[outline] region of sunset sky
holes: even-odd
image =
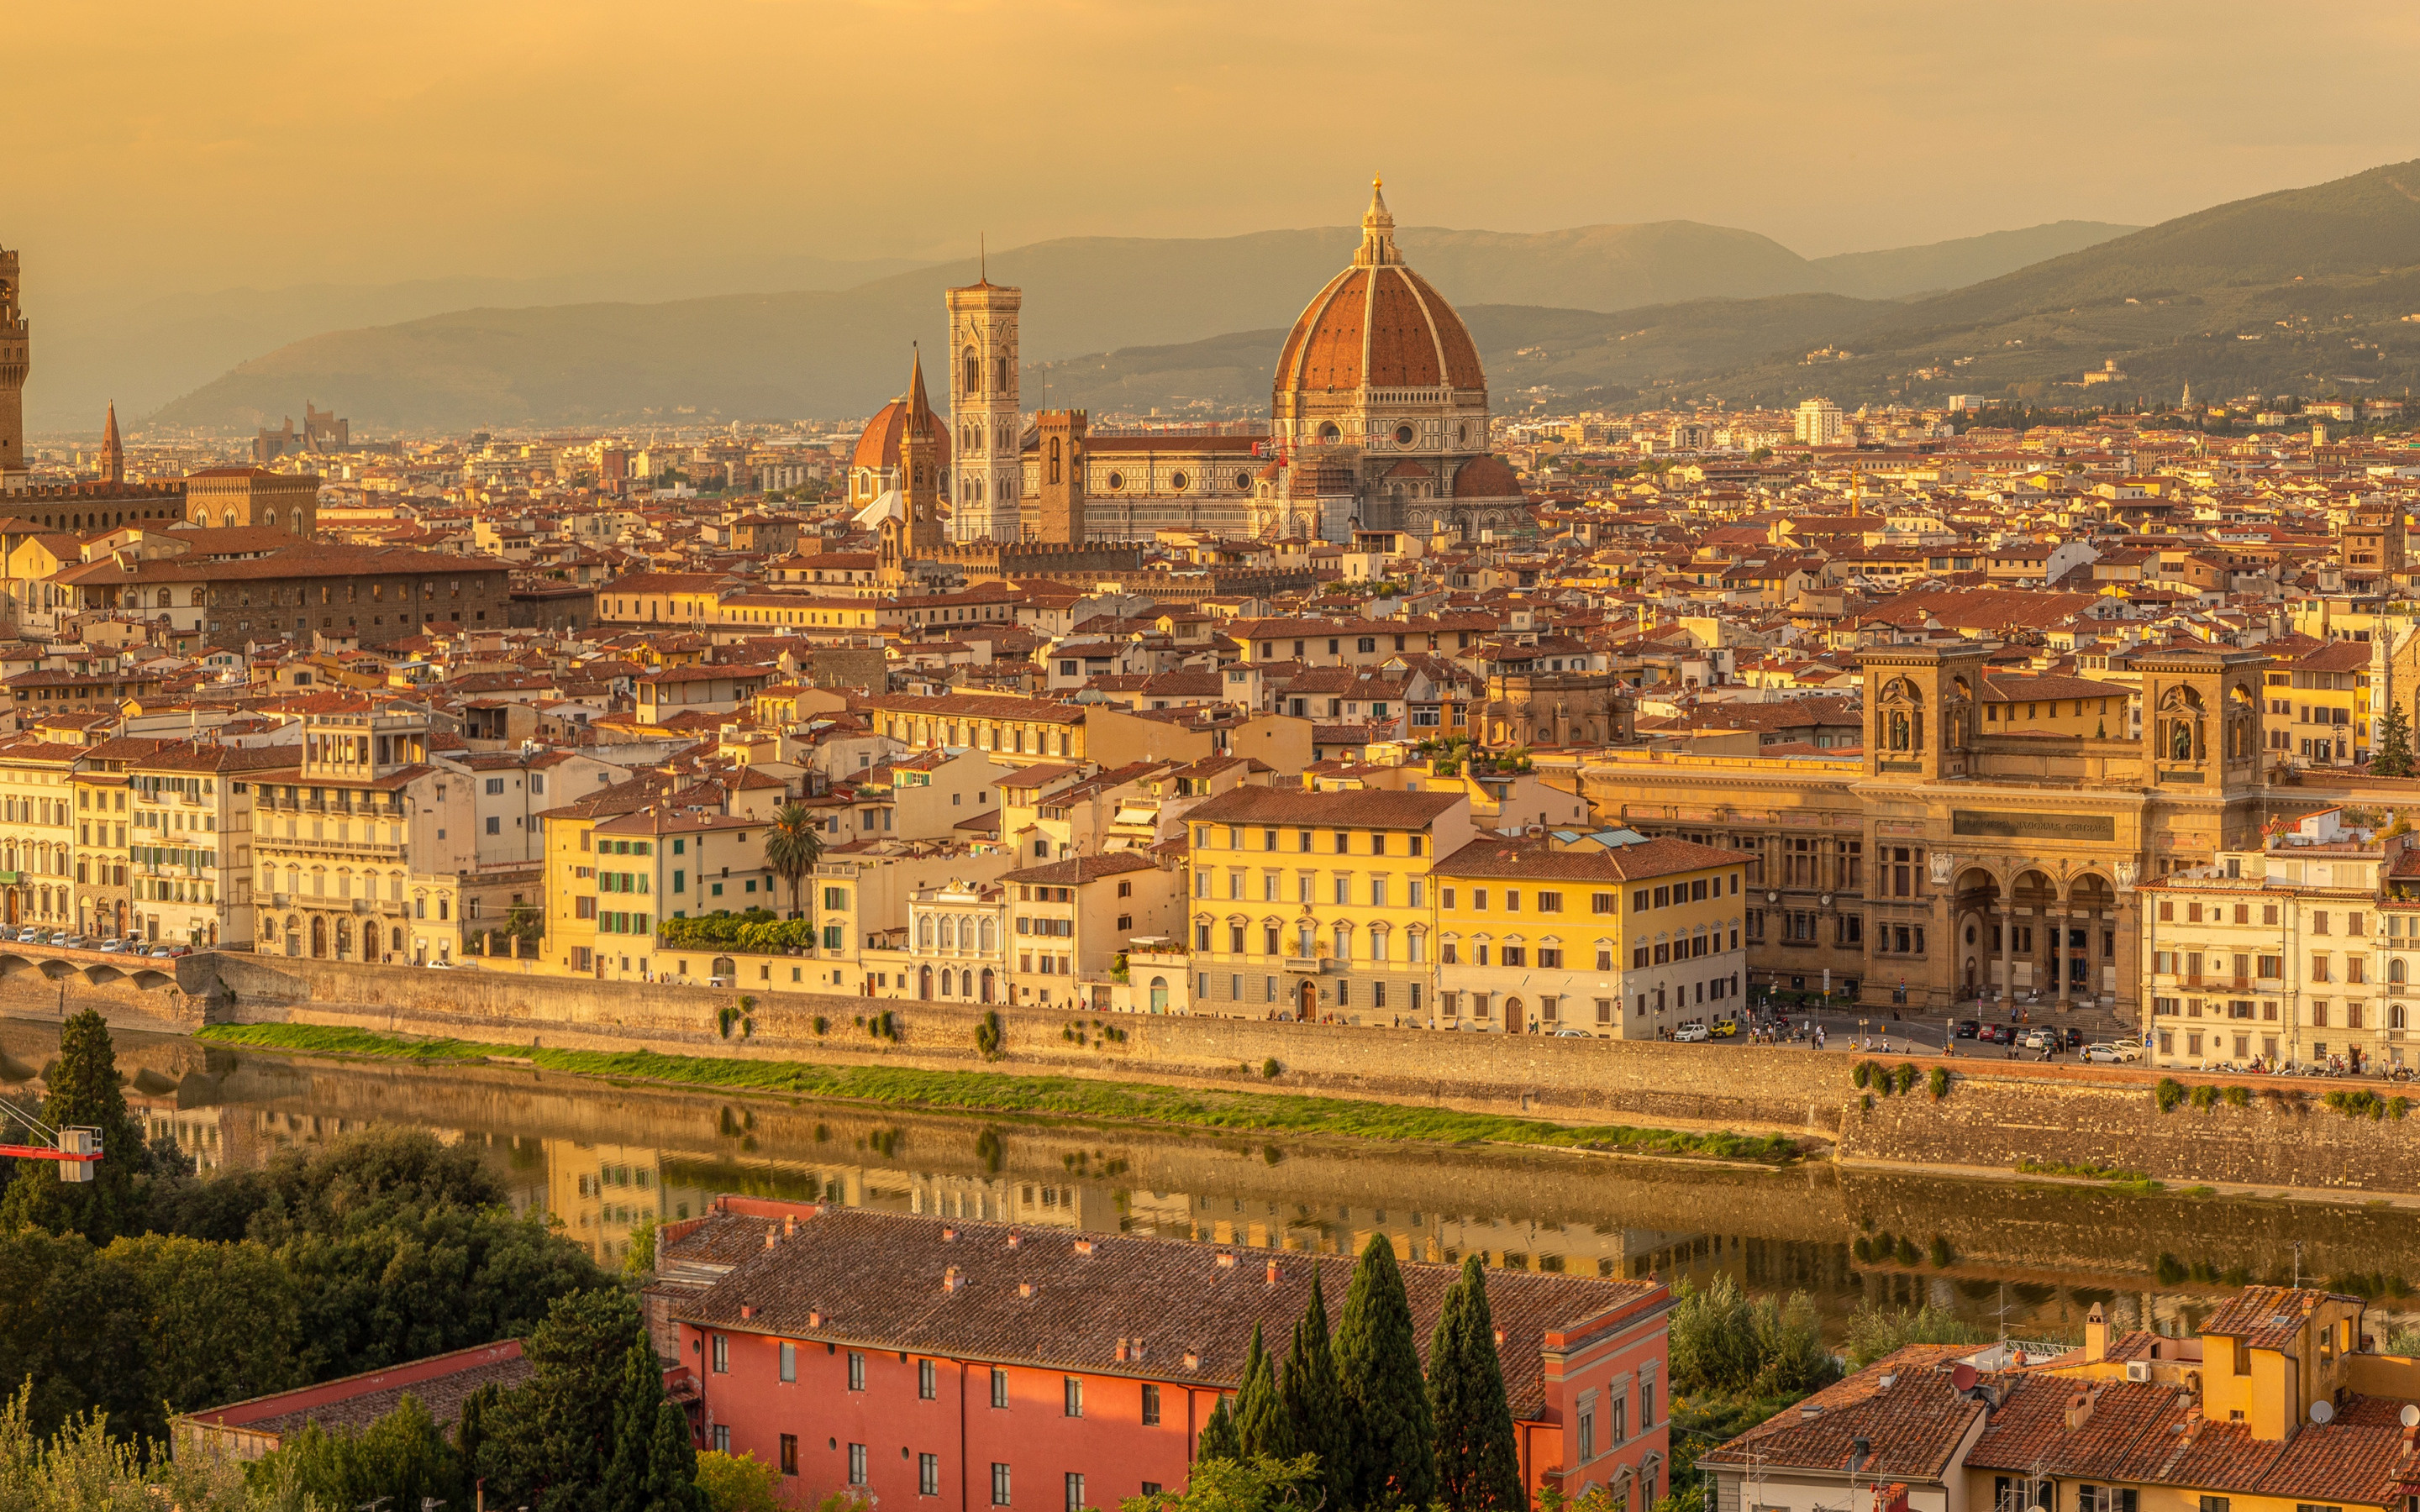
[[[2409,83],[2420,69],[2420,9],[2407,5],[1779,4],[1101,3],[1084,0],[697,0],[664,3],[127,4],[101,10],[39,0],[12,9],[0,243],[27,249],[51,299],[143,300],[182,290],[471,274],[527,276],[675,257],[937,255],[1074,234],[1210,235],[1351,220],[1377,169],[1404,223],[1521,230],[1680,217],[1760,230],[1807,255],[1918,242],[2062,218],[2149,222],[2215,202],[2420,155]]]

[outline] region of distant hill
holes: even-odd
[[[1824,291],[1871,299],[1885,299],[1962,287],[2042,261],[2128,235],[2139,228],[2099,222],[2063,221],[2018,230],[1997,232],[1922,246],[1832,255],[1813,260],[1812,266],[1822,273]]]
[[[128,416],[146,413],[228,371],[243,361],[321,332],[400,322],[470,307],[531,306],[602,301],[655,301],[767,288],[820,290],[849,287],[920,266],[908,259],[843,260],[792,256],[673,265],[645,264],[573,275],[523,278],[434,278],[379,285],[318,285],[181,293],[127,304],[86,305],[43,300],[39,263],[31,293],[39,312],[34,379],[27,392],[28,422],[38,430],[100,428],[104,405],[114,400]],[[295,394],[266,407],[271,422],[326,393]]]
[[[848,288],[628,303],[474,308],[307,337],[244,363],[160,409],[156,423],[238,430],[297,409],[304,397],[336,409],[365,431],[601,424],[694,414],[724,418],[866,413],[898,390],[910,340],[942,340],[941,290],[977,275],[973,259],[902,271]],[[1715,296],[1813,294],[1845,284],[1885,296],[1914,292],[1959,270],[2002,271],[2046,244],[2067,247],[2117,228],[2072,223],[1925,248],[1809,260],[1758,234],[1681,221],[1525,234],[1408,227],[1398,236],[1408,259],[1459,305],[1525,305],[1581,313],[1667,305]],[[1087,354],[1227,341],[1212,366],[1239,370],[1222,378],[1171,377],[1168,393],[1259,391],[1264,408],[1274,343],[1249,363],[1240,332],[1284,327],[1351,254],[1357,231],[1328,226],[1217,239],[1068,239],[992,254],[988,276],[1025,289],[1021,332],[1025,356],[1046,363]],[[1238,374],[1257,365],[1260,384],[1242,383]],[[1140,409],[1163,404],[1137,386]]]

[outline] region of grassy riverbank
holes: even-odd
[[[410,1039],[337,1026],[293,1025],[205,1026],[195,1036],[206,1041],[275,1051],[379,1057],[435,1065],[506,1062],[609,1080],[632,1080],[778,1095],[840,1099],[944,1111],[1031,1115],[1202,1128],[1240,1134],[1311,1134],[1450,1143],[1489,1143],[1777,1162],[1796,1156],[1796,1141],[1780,1134],[1699,1134],[1614,1125],[1575,1126],[1536,1119],[1278,1091],[1194,1090],[1139,1083],[990,1072],[828,1066],[779,1060],[694,1057],[643,1051],[615,1053],[494,1045],[463,1041]]]

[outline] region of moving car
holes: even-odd
[[[1736,1020],[1727,1020],[1717,1022],[1711,1026],[1710,1033],[1713,1038],[1727,1038],[1735,1037],[1739,1032],[1739,1026]]]
[[[1674,1041],[1680,1042],[1698,1042],[1710,1041],[1711,1033],[1707,1026],[1701,1024],[1691,1024],[1683,1026],[1674,1031]]]

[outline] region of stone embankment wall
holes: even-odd
[[[1839,1153],[1844,1160],[2009,1168],[2023,1164],[2137,1172],[2164,1181],[2420,1194],[2420,1104],[2407,1119],[2353,1117],[2323,1105],[2325,1090],[2378,1084],[2178,1074],[2180,1083],[2242,1087],[2249,1103],[2195,1108],[2188,1102],[2161,1113],[2155,1092],[2159,1072],[2094,1068],[2016,1067],[1972,1061],[1939,1102],[1920,1084],[1909,1094],[1852,1103],[1841,1119]]]
[[[1853,1057],[1740,1044],[1688,1045],[1337,1027],[1202,1017],[1102,1016],[1124,1039],[1100,1035],[1090,1013],[1001,1008],[1001,1056],[985,1061],[975,1047],[986,1010],[966,1005],[776,995],[753,1003],[752,1034],[721,1032],[720,1013],[738,1001],[733,991],[589,981],[486,970],[436,971],[241,955],[206,955],[179,962],[179,994],[70,984],[70,1009],[93,998],[122,1022],[147,1012],[172,1028],[200,1001],[212,1023],[298,1022],[511,1044],[1073,1075],[1193,1087],[1295,1090],[1584,1121],[1790,1130],[1838,1136],[1840,1157],[1853,1165],[2013,1169],[2024,1163],[2136,1171],[2162,1180],[2420,1196],[2420,1119],[2350,1119],[2319,1102],[2329,1083],[2238,1078],[2252,1093],[2248,1105],[2157,1110],[2154,1071],[1957,1058],[1949,1095],[1935,1101],[1925,1086],[1867,1104],[1852,1084]],[[51,1011],[57,986],[22,972],[0,983],[0,1011]],[[861,1024],[868,1011],[891,1014],[898,1039],[875,1038]],[[2180,1083],[2227,1085],[2229,1077],[2176,1073]],[[1261,1072],[1273,1059],[1282,1073],[1271,1082]]]
[[[755,998],[751,1034],[720,1032],[720,1011],[737,1002],[735,991],[581,980],[485,970],[443,971],[225,954],[215,958],[225,993],[209,1006],[211,1022],[298,1022],[571,1049],[632,1050],[962,1070],[984,1068],[1193,1085],[1269,1088],[1261,1069],[1276,1059],[1281,1088],[1602,1122],[1644,1121],[1832,1132],[1850,1088],[1844,1062],[1790,1051],[1408,1031],[1185,1016],[1098,1015],[1125,1037],[1103,1041],[1089,1012],[1001,1008],[1002,1057],[986,1063],[975,1044],[986,1010],[971,1005],[776,994]],[[859,1020],[888,1011],[900,1037],[894,1041],[871,1036]],[[1760,1062],[1744,1075],[1743,1054]]]

